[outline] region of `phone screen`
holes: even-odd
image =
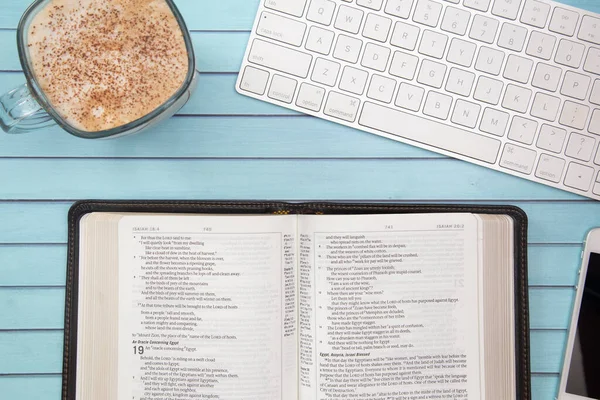
[[[599,377],[600,365],[600,253],[591,253],[586,276],[581,305],[568,376],[566,389],[567,393],[600,400],[600,381]]]

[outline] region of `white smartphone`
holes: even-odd
[[[558,400],[600,400],[600,228],[591,231],[586,239],[574,308],[566,350],[558,396]]]

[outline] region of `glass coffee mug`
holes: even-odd
[[[27,83],[0,96],[0,128],[8,133],[22,133],[57,124],[63,129],[75,136],[90,139],[111,138],[136,133],[146,129],[172,116],[186,104],[197,84],[198,74],[196,70],[194,51],[190,35],[182,16],[172,0],[164,0],[170,8],[181,30],[187,51],[188,65],[188,72],[182,85],[176,93],[160,106],[148,114],[130,123],[106,130],[93,132],[83,131],[72,126],[56,111],[41,88],[36,79],[30,59],[28,48],[28,34],[30,25],[35,17],[51,0],[36,0],[25,12],[19,24],[17,34],[17,42],[20,60],[26,79]]]

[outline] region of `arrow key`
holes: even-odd
[[[564,182],[566,186],[587,192],[590,188],[592,181],[594,173],[594,169],[590,167],[573,162],[569,166]]]

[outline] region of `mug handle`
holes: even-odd
[[[54,125],[55,123],[51,116],[45,112],[33,97],[26,83],[8,92],[0,97],[0,128],[8,133],[24,133],[29,131]]]

